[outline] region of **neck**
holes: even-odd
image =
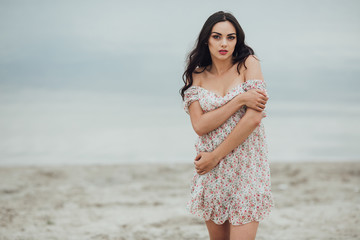
[[[217,76],[220,76],[225,73],[233,66],[232,59],[230,58],[225,60],[221,60],[212,58],[212,64],[210,67],[209,71],[213,74]]]

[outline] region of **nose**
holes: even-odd
[[[222,43],[221,41],[221,46],[224,47],[228,46],[227,45],[227,41],[226,38],[223,38]]]

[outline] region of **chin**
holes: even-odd
[[[227,55],[223,56],[225,55],[221,55],[217,57],[218,59],[222,60],[226,60],[233,57],[232,56],[232,55],[227,56],[229,55]]]

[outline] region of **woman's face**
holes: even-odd
[[[209,50],[212,57],[213,58],[217,58],[220,60],[225,60],[232,57],[235,47],[237,41],[236,36],[236,30],[232,23],[228,21],[223,21],[225,22],[219,22],[214,25],[212,29],[211,34],[208,41]]]

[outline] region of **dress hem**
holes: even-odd
[[[270,215],[275,206],[276,205],[272,204],[265,210],[261,216],[256,216],[249,219],[251,220],[242,221],[244,222],[238,221],[240,223],[235,223],[235,221],[230,219],[228,215],[226,218],[227,219],[223,219],[215,220],[210,217],[205,217],[200,213],[197,211],[193,211],[188,208],[190,207],[186,207],[187,211],[191,214],[200,219],[204,221],[208,221],[210,220],[214,222],[215,224],[220,225],[224,224],[228,219],[229,223],[235,226],[239,226],[242,225],[255,221],[260,222],[262,221]]]

